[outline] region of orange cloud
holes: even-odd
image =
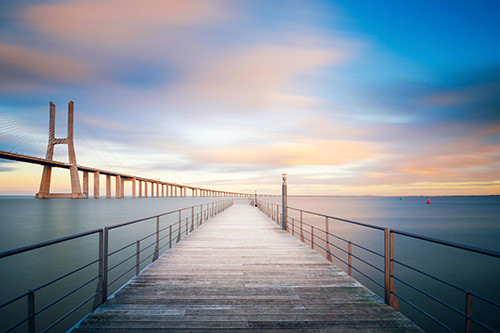
[[[79,0],[66,3],[61,3],[46,5],[34,5],[26,9],[25,15],[38,29],[50,34],[56,35],[66,39],[75,39],[93,44],[97,43],[101,44],[112,45],[127,43],[132,39],[140,39],[145,34],[161,28],[168,27],[198,25],[223,19],[229,16],[228,5],[223,6],[219,1],[171,0]]]
[[[309,140],[302,142],[278,143],[266,145],[246,145],[239,147],[202,148],[202,149],[191,150],[189,155],[194,160],[200,163],[215,164],[237,164],[279,166],[320,165],[335,165],[353,163],[377,156],[377,149],[372,143],[362,142],[338,141],[314,140]]]

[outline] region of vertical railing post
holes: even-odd
[[[303,227],[303,212],[304,211],[300,210],[300,223],[301,237],[301,241],[304,242]]]
[[[312,225],[311,226],[311,248],[314,249],[314,229]]]
[[[104,229],[104,239],[103,260],[103,279],[102,284],[103,282],[102,289],[102,303],[103,303],[107,300],[108,294],[108,264],[109,242],[109,230],[106,226]]]
[[[156,219],[156,243],[154,252],[153,257],[153,261],[155,261],[159,256],[159,220],[159,216],[157,216]]]
[[[399,307],[398,300],[396,295],[396,291],[394,279],[395,272],[394,271],[394,234],[391,230],[390,233],[390,239],[389,244],[390,244],[389,248],[390,248],[389,252],[390,256],[389,255],[390,263],[389,267],[390,275],[390,282],[389,280],[390,288],[390,305],[397,311],[399,311]]]
[[[294,221],[295,221],[293,217],[292,219],[292,235],[296,234],[295,233],[294,228]]]
[[[28,320],[28,330],[30,333],[34,333],[35,331],[35,294],[34,290],[30,290],[28,294],[28,302],[27,306]]]
[[[390,261],[389,250],[389,229],[385,227],[384,232],[384,274],[385,278],[384,280],[385,302],[386,304],[390,305],[390,282],[389,284],[390,278],[389,265]]]
[[[180,209],[178,212],[179,213],[178,228],[178,234],[177,241],[178,243],[181,239],[181,231],[182,233],[181,228],[182,230],[181,221],[182,221],[181,218],[182,213]]]
[[[99,276],[97,285],[96,289],[96,293],[98,293],[94,298],[93,306],[92,309],[94,310],[102,304],[103,302],[102,294],[103,290],[103,261],[104,239],[104,231],[102,228],[99,232],[99,243],[98,254],[99,258],[98,269],[98,276]]]
[[[326,259],[331,262],[332,262],[332,258],[331,254],[329,238],[329,218],[327,217],[325,217],[325,236],[326,242],[325,240],[326,255]]]
[[[283,183],[282,184],[282,230],[286,230],[287,214],[287,186],[286,179],[287,181],[287,176],[286,174],[282,174]]]
[[[186,235],[188,235],[189,231],[189,221],[187,216],[185,220],[186,222]]]
[[[351,276],[352,276],[352,244],[350,240],[348,243],[348,275]]]
[[[191,220],[192,224],[191,225],[191,231],[195,230],[194,229],[194,221],[195,217],[194,210],[194,205],[191,210],[191,215],[192,213]]]
[[[172,225],[170,225],[169,228],[169,249],[173,248],[172,247]]]
[[[139,275],[140,271],[140,240],[137,240],[136,243],[136,275]]]
[[[472,291],[468,291],[466,294],[466,308],[465,327],[465,332],[468,333],[472,332],[472,320],[471,322],[472,314],[472,304],[473,298]]]
[[[201,204],[200,207],[200,225],[203,224],[203,204]]]

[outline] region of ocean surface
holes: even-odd
[[[289,197],[287,206],[304,210],[389,228],[500,252],[500,196],[459,196],[453,197],[431,197],[431,205],[426,204],[426,197]],[[217,200],[222,198],[192,198],[92,199],[82,200],[60,199],[43,200],[17,196],[13,197],[0,197],[0,252],[64,236]],[[416,269],[443,280],[457,287],[473,291],[500,304],[500,259],[477,254],[395,234],[395,259]],[[0,303],[97,258],[98,238],[94,235],[9,258],[0,259]],[[384,253],[384,232],[329,219],[330,232],[340,238],[332,240],[335,245],[330,251],[346,262],[347,239],[353,243],[352,265],[362,273],[353,269],[353,276],[383,298],[383,289],[374,282],[384,284],[384,276],[376,268],[383,269],[383,259],[364,248],[380,254]],[[465,319],[412,287],[414,287],[440,299],[463,312],[465,308],[466,296],[463,292],[396,263],[395,268],[396,277],[405,282],[396,281],[396,291],[401,297],[422,309],[455,331],[463,331]],[[96,275],[97,264],[37,292],[35,302],[40,310],[55,296],[61,296]],[[43,329],[52,321],[95,292],[97,284],[91,283],[72,295],[63,299],[55,306],[37,316],[37,328]],[[110,234],[110,251],[130,243],[154,231],[155,223],[152,219]],[[500,331],[500,309],[483,300],[473,297],[473,317]],[[0,310],[0,331],[26,316],[26,297]],[[401,310],[425,330],[438,332],[442,329],[426,316],[400,299]],[[111,293],[133,276],[134,272],[125,273],[135,263],[135,257],[114,271],[115,277],[124,274],[111,289]],[[56,326],[53,331],[64,331],[72,326],[77,319],[89,311],[91,302]],[[325,218],[303,213],[303,222],[324,229]],[[174,214],[161,219],[161,229],[178,223],[179,216]],[[110,267],[134,253],[136,247],[119,253],[110,263]],[[298,211],[290,209],[288,215],[294,219],[294,226],[298,232],[300,216]],[[266,201],[279,203],[281,198],[265,197]],[[347,270],[347,266],[334,257],[334,263]],[[324,247],[320,240],[325,236],[316,234],[315,242]],[[186,210],[181,216],[183,220],[191,214]],[[474,323],[473,328],[479,332],[484,331]],[[151,244],[148,239],[143,241],[144,247]],[[311,236],[304,231],[306,242]],[[159,244],[166,246],[167,237]],[[150,262],[144,261],[141,270]],[[21,326],[19,331],[24,331],[27,326]],[[150,254],[151,247],[143,255]],[[373,265],[364,264],[361,259]]]

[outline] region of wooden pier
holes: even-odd
[[[306,245],[282,230],[257,209],[247,204],[235,204],[203,225],[152,264],[85,319],[75,328],[74,332],[103,331],[142,331],[146,330],[189,331],[206,330],[247,331],[266,330],[273,331],[286,329],[303,332],[367,331],[374,332],[422,332],[411,321],[387,305],[377,296]]]

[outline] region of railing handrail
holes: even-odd
[[[396,292],[395,280],[451,310],[465,319],[465,332],[471,332],[471,323],[474,323],[490,331],[495,332],[495,330],[484,323],[472,317],[472,298],[475,297],[482,300],[492,306],[500,310],[500,303],[484,297],[472,291],[458,286],[450,282],[394,259],[394,234],[405,236],[466,251],[496,258],[500,258],[500,252],[416,234],[404,231],[370,225],[360,222],[343,219],[292,207],[288,207],[288,209],[300,211],[300,220],[287,216],[285,220],[286,224],[285,230],[298,235],[295,231],[295,221],[299,222],[300,236],[301,241],[310,243],[314,250],[314,245],[324,251],[329,261],[328,255],[332,256],[347,266],[349,276],[352,269],[384,289],[386,303],[399,312],[398,298],[407,304],[447,330],[453,331],[451,328],[429,313]],[[385,264],[383,270],[369,263],[351,252],[351,245],[355,245],[364,250],[382,256],[376,252],[330,233],[328,229],[329,219],[341,221],[376,229],[384,230],[384,252]],[[394,263],[407,268],[462,292],[466,297],[466,308],[464,312],[433,295],[395,275]],[[351,258],[355,258],[361,262],[370,266],[385,275],[385,284],[383,285],[359,270],[351,262]],[[281,205],[269,201],[261,200],[266,205],[257,205],[261,210],[279,224]],[[325,230],[307,223],[303,222],[303,213],[324,217],[326,221]],[[348,243],[348,251],[344,250],[330,241],[327,236],[332,236],[337,239]],[[347,262],[330,251],[330,245],[349,257]],[[325,239],[314,234],[314,230],[319,230],[325,234]],[[310,227],[311,232],[303,229],[304,225]],[[325,244],[325,248],[318,244],[317,240]],[[291,230],[288,225],[291,218]],[[304,237],[304,231],[310,238]]]
[[[98,254],[97,258],[36,287],[31,289],[0,304],[0,309],[27,297],[28,307],[27,317],[6,328],[4,332],[8,332],[27,322],[29,332],[35,332],[35,317],[77,291],[97,280],[97,289],[95,293],[46,327],[43,331],[48,331],[91,300],[94,299],[93,310],[108,299],[108,287],[136,268],[137,275],[141,264],[153,257],[152,262],[159,258],[161,248],[167,245],[171,248],[173,232],[178,233],[175,244],[182,239],[181,232],[184,236],[184,227],[180,224],[185,220],[185,235],[194,230],[196,217],[196,227],[233,204],[235,198],[223,198],[222,200],[212,201],[178,209],[149,217],[70,235],[2,252],[0,258],[7,257],[94,234],[99,234]],[[36,310],[35,295],[37,291],[98,263],[98,274],[75,288],[51,301],[40,309]],[[156,219],[156,231],[144,237],[113,252],[109,253],[109,230],[152,219]],[[135,243],[137,246],[136,252],[112,267],[107,267],[110,256],[129,247]],[[112,281],[108,282],[108,272],[136,256],[137,263]],[[177,212],[179,213],[179,224],[174,231],[172,227],[176,222],[160,230],[160,217]],[[139,243],[156,234],[156,240],[141,249]],[[154,252],[139,260],[139,256],[146,250],[151,248],[155,246]],[[169,243],[159,247],[160,243],[166,236],[170,236]],[[183,210],[190,210],[191,216],[181,218]],[[169,228],[169,233],[160,239],[160,233]],[[194,207],[201,207],[200,211],[195,213]],[[189,225],[191,219],[191,229]]]
[[[318,213],[302,209],[300,209],[292,207],[287,207],[288,209],[305,212],[306,213],[323,217],[327,217],[336,220],[348,223],[362,226],[383,231],[386,229],[383,227],[378,226],[361,222],[336,217],[327,215],[326,214]]]
[[[101,232],[103,228],[94,229],[89,231],[78,233],[62,237],[47,241],[41,242],[34,244],[5,251],[0,253],[0,258],[2,258],[18,254],[45,247],[51,245],[63,242],[77,238]]]
[[[423,240],[447,246],[464,250],[471,252],[482,254],[498,258],[500,258],[500,252],[488,249],[477,247],[459,243],[453,242],[431,237],[421,235],[395,229],[390,229],[393,233],[406,236]]]
[[[460,249],[476,253],[478,253],[498,258],[500,258],[500,252],[492,250],[459,243],[449,241],[417,234],[406,231],[395,229],[388,228],[392,232],[396,234],[402,235],[427,241]],[[349,220],[336,217],[320,213],[318,213],[302,209],[291,207],[286,208],[297,211],[301,211],[309,214],[328,218],[348,223],[354,224],[371,228],[383,231],[386,229],[386,227],[384,227],[368,224],[362,222]],[[264,201],[272,204],[281,207],[281,205],[268,201]],[[315,228],[320,230],[322,229],[312,226]],[[302,223],[306,224],[305,222]]]
[[[135,220],[117,224],[105,227],[109,230],[128,225],[144,221],[171,214],[177,212],[189,209],[196,207],[201,207],[201,206],[210,204],[216,202],[222,202],[227,200],[222,200],[220,201],[215,201],[207,203],[205,203],[197,205],[190,206],[167,212],[148,217],[143,218]]]

